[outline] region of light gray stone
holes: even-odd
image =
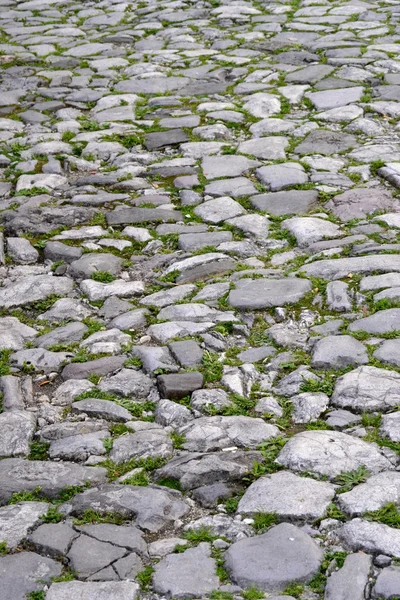
[[[14,493],[34,490],[40,486],[42,495],[49,498],[57,498],[59,492],[69,486],[80,486],[88,482],[95,484],[106,482],[106,469],[98,467],[86,467],[66,462],[42,461],[32,461],[21,459],[13,458],[0,460],[0,504],[5,504]]]
[[[268,476],[261,477],[251,484],[240,501],[238,507],[238,512],[247,515],[253,515],[258,512],[275,513],[281,519],[295,521],[314,520],[322,517],[335,494],[334,487],[329,483],[316,481],[310,478],[298,476],[285,470]]]
[[[43,557],[33,552],[23,552],[0,557],[0,578],[2,586],[2,593],[7,600],[24,600],[31,592],[43,590],[45,585],[51,582],[52,578],[60,576],[62,571],[62,565],[50,558]]]
[[[339,507],[352,517],[362,515],[368,511],[374,511],[378,510],[389,503],[398,503],[400,498],[400,473],[397,471],[384,471],[368,478],[365,482],[355,486],[350,491],[340,494],[338,497]]]
[[[14,550],[27,535],[29,530],[40,523],[40,516],[47,512],[47,504],[44,502],[20,502],[20,503],[5,507],[0,508],[0,540],[6,543],[8,550]]]
[[[282,227],[290,232],[295,237],[299,247],[306,247],[313,243],[326,238],[336,238],[341,236],[341,232],[339,226],[328,221],[315,217],[292,217],[292,218],[285,220]]]
[[[15,456],[13,457],[24,457],[28,455],[30,451],[30,444],[33,438],[36,426],[36,418],[34,414],[30,412],[21,410],[16,410],[0,414],[0,458]]]
[[[333,478],[341,473],[356,470],[361,466],[365,466],[372,474],[389,469],[391,464],[375,445],[369,443],[341,432],[319,430],[302,432],[289,439],[277,458],[277,463],[295,471],[311,471]]]
[[[351,331],[362,331],[373,334],[387,333],[392,331],[396,331],[399,327],[400,309],[392,309],[382,310],[362,319],[357,320],[350,324],[349,329]]]
[[[240,310],[250,310],[261,309],[276,306],[282,306],[286,304],[293,304],[301,300],[312,287],[311,282],[304,279],[289,278],[285,279],[267,279],[263,278],[254,280],[248,279],[242,279],[236,283],[236,288],[230,292],[228,299],[230,306]]]
[[[369,360],[365,346],[351,336],[347,335],[340,335],[336,336],[329,336],[318,340],[313,347],[311,365],[317,368],[325,368],[332,369],[346,367],[350,365],[357,365],[368,364]]]
[[[299,271],[313,277],[319,277],[330,281],[344,278],[353,273],[364,274],[368,275],[376,271],[381,273],[390,272],[400,272],[400,257],[394,254],[390,255],[382,254],[378,255],[345,258],[321,260],[301,267]]]
[[[394,598],[398,595],[400,588],[400,567],[396,566],[391,566],[384,569],[379,573],[375,583],[374,592],[374,596],[380,598],[384,600]]]
[[[362,553],[352,554],[346,557],[343,567],[329,576],[326,583],[324,599],[326,600],[364,600],[366,587],[368,583],[372,565],[372,560],[370,556]]]
[[[214,417],[203,417],[194,420],[180,428],[177,432],[184,436],[185,440],[183,444],[183,448],[191,452],[203,452],[220,450],[234,446],[242,448],[246,448],[255,449],[263,441],[279,435],[279,430],[276,426],[265,423],[262,419],[243,416],[216,416]]]
[[[71,581],[69,582],[52,583],[46,595],[47,600],[70,600],[72,597],[75,600],[92,600],[96,597],[96,600],[135,600],[138,595],[139,587],[136,583],[127,581],[115,582],[110,581],[100,582],[89,582]]]
[[[322,413],[323,413],[327,410],[329,403],[329,397],[323,393],[316,393],[304,392],[297,395],[292,396],[291,400],[294,406],[293,421],[296,423],[309,423],[318,419]]]
[[[346,408],[351,409],[357,412],[370,412],[376,410],[385,411],[399,404],[400,398],[400,374],[393,371],[370,366],[362,366],[342,376],[337,380],[332,398],[332,404],[341,408]]]
[[[344,545],[354,551],[361,551],[376,554],[383,554],[397,558],[400,558],[400,531],[380,523],[367,521],[359,518],[357,518],[345,523],[338,533]]]

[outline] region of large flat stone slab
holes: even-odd
[[[27,305],[37,301],[43,300],[53,295],[67,296],[73,289],[73,280],[66,277],[55,277],[48,275],[39,275],[35,276],[30,276],[22,277],[16,281],[5,287],[0,288],[0,308],[8,308]]]
[[[52,583],[46,595],[46,600],[135,600],[138,595],[139,589],[138,584],[128,581],[81,582],[79,581],[64,582]]]
[[[236,283],[236,288],[230,292],[228,299],[230,306],[240,310],[250,310],[261,309],[276,306],[283,306],[286,304],[294,304],[303,298],[313,288],[310,281],[303,279],[290,278],[284,279],[263,279],[254,280],[246,279],[242,279]]]
[[[296,582],[300,583],[308,581],[318,570],[323,557],[323,552],[313,539],[292,524],[283,523],[270,529],[267,533],[236,542],[228,549],[225,555],[225,566],[231,575],[232,581],[244,588],[254,586],[266,592],[281,592],[291,583]]]
[[[371,366],[362,366],[340,377],[336,382],[334,392],[331,399],[332,404],[341,408],[346,408],[356,412],[361,412],[386,411],[396,406],[400,403],[400,374],[394,371],[379,368]]]
[[[391,468],[391,464],[376,446],[347,434],[339,432],[320,430],[308,431],[297,434],[290,439],[281,451],[277,458],[278,463],[292,470],[300,472],[311,471],[333,478],[341,473],[356,470],[361,466],[365,466],[370,472],[374,474]]]
[[[0,541],[6,543],[9,550],[14,550],[27,535],[29,530],[40,523],[40,516],[47,513],[48,504],[44,502],[22,502],[17,504],[0,508]]]
[[[315,190],[290,190],[259,194],[252,196],[250,200],[253,207],[258,210],[264,211],[273,215],[277,216],[301,214],[307,213],[318,201],[318,192]]]
[[[379,311],[367,317],[357,320],[350,324],[349,330],[353,332],[365,332],[377,335],[394,331],[400,329],[400,309],[393,308]]]
[[[136,518],[137,526],[152,532],[156,532],[171,524],[189,511],[189,507],[184,501],[182,495],[174,490],[154,488],[150,486],[146,487],[126,486],[113,483],[90,489],[73,497],[69,502],[63,505],[60,510],[69,515],[78,516],[90,509],[98,511],[102,514],[113,512],[120,514],[128,519]]]
[[[334,487],[329,483],[316,481],[310,478],[298,476],[288,471],[282,471],[268,476],[262,477],[251,484],[240,501],[238,507],[238,512],[247,515],[253,515],[258,512],[275,513],[281,520],[304,520],[321,518],[324,514],[335,494]]]
[[[44,589],[45,585],[51,582],[51,578],[60,576],[62,571],[62,565],[50,558],[43,557],[33,552],[21,552],[0,557],[0,571],[1,593],[4,600],[25,600],[31,592],[38,592]],[[68,600],[72,600],[69,595]]]
[[[15,492],[32,491],[39,487],[43,495],[49,498],[56,498],[61,490],[69,486],[76,486],[83,485],[87,482],[98,484],[106,481],[106,469],[98,467],[87,467],[67,462],[31,461],[14,458],[0,460],[0,504],[5,504]]]
[[[368,552],[376,555],[381,554],[391,556],[400,559],[400,530],[388,526],[384,524],[378,523],[356,518],[344,524],[339,533],[340,538],[346,547],[354,551]]]
[[[349,491],[338,495],[339,507],[351,516],[360,516],[369,511],[375,511],[392,502],[398,504],[400,500],[400,473],[397,471],[384,471],[370,477],[363,483],[357,485]]]
[[[377,255],[365,256],[346,258],[321,260],[308,265],[303,266],[298,271],[313,277],[319,277],[328,280],[333,280],[345,278],[350,274],[370,274],[376,271],[381,273],[392,272],[400,272],[400,255],[381,254],[383,255]]]

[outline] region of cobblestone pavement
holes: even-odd
[[[0,391],[0,600],[262,600],[383,600],[400,598],[400,47],[400,2],[352,0],[143,0],[0,0]]]

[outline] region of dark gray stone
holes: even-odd
[[[180,399],[190,394],[194,391],[200,389],[203,385],[203,375],[198,372],[188,372],[190,373],[173,374],[161,375],[157,377],[157,383],[160,393],[163,398],[174,399]]]
[[[251,197],[250,202],[254,208],[277,216],[299,214],[307,213],[317,202],[319,193],[315,190],[290,190],[271,193],[256,194]]]
[[[266,533],[234,543],[225,554],[225,565],[230,573],[232,580],[243,588],[247,588],[253,585],[266,592],[281,592],[290,584],[296,582],[300,583],[308,581],[319,569],[323,556],[323,552],[313,539],[292,524],[283,523],[272,528]]]

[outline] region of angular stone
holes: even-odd
[[[162,308],[169,305],[184,299],[184,298],[196,290],[196,286],[190,284],[173,287],[174,288],[166,289],[147,296],[141,299],[139,303],[149,306],[155,306],[159,308]]]
[[[54,524],[42,524],[31,533],[28,538],[29,543],[33,545],[34,549],[53,558],[60,559],[67,553],[72,542],[79,534],[68,525],[63,523]]]
[[[0,458],[13,456],[18,457],[24,457],[28,455],[30,451],[30,446],[36,427],[36,418],[34,414],[23,410],[16,410],[0,414]]]
[[[163,398],[172,399],[176,399],[178,400],[190,394],[194,391],[200,389],[203,385],[203,375],[198,372],[188,372],[190,373],[170,374],[157,376],[157,382],[160,393]]]
[[[194,420],[180,428],[177,432],[184,436],[185,440],[183,444],[184,449],[191,452],[203,452],[220,450],[234,446],[242,448],[246,448],[255,449],[263,441],[279,435],[279,430],[276,426],[265,423],[262,419],[243,416],[215,416],[213,417],[203,417]]]
[[[106,214],[107,221],[109,226],[122,225],[151,222],[168,222],[172,221],[174,222],[183,220],[183,216],[181,212],[173,210],[146,208],[138,208],[130,208],[116,209],[115,211]]]
[[[2,586],[2,593],[7,600],[25,600],[30,593],[42,591],[46,584],[51,582],[52,578],[60,576],[62,571],[62,565],[50,558],[43,557],[33,552],[21,552],[0,557],[0,579]]]
[[[144,283],[141,281],[126,281],[119,278],[111,283],[104,283],[96,281],[88,279],[90,280],[83,280],[80,286],[82,292],[87,296],[89,300],[94,301],[104,300],[112,296],[126,297],[130,298],[141,294],[144,290]]]
[[[323,413],[327,410],[329,403],[329,397],[323,393],[316,393],[304,392],[297,395],[292,396],[291,400],[294,406],[293,421],[296,423],[308,423],[317,420],[320,416]]]
[[[28,239],[20,238],[15,238],[7,237],[7,251],[13,261],[19,264],[31,264],[37,262],[39,255],[38,251],[32,246]]]
[[[202,160],[202,168],[204,177],[209,180],[212,179],[224,177],[237,177],[248,172],[261,164],[257,161],[253,160],[243,156],[227,155],[226,156],[216,157],[204,157]]]
[[[356,412],[371,412],[376,410],[385,411],[396,406],[400,401],[400,374],[393,371],[370,366],[362,366],[338,378],[335,387],[331,400],[334,406],[351,409]]]
[[[397,471],[384,471],[368,478],[365,482],[355,486],[350,491],[343,493],[338,496],[338,501],[341,509],[351,516],[360,516],[369,511],[375,511],[392,502],[398,504],[400,497],[400,473]]]
[[[226,196],[231,196],[234,198],[239,198],[249,196],[255,194],[257,190],[251,181],[244,177],[236,177],[236,178],[216,180],[206,185],[204,190],[205,194],[208,194],[214,197],[220,198]]]
[[[400,568],[397,566],[391,566],[386,568],[385,568],[379,573],[375,583],[374,592],[374,596],[378,598],[382,598],[384,600],[397,597],[400,587]]]
[[[354,551],[358,551],[367,552],[375,554],[383,554],[397,558],[400,558],[400,531],[380,523],[367,521],[359,518],[357,518],[345,523],[339,531],[339,536],[344,545]]]
[[[171,129],[166,132],[156,132],[150,133],[145,136],[145,140],[144,145],[147,150],[157,150],[162,149],[168,146],[172,146],[187,142],[189,142],[189,139],[186,133],[181,129]]]
[[[294,304],[303,298],[307,292],[311,291],[312,286],[310,282],[304,279],[289,278],[285,279],[267,279],[263,278],[254,280],[248,279],[243,279],[236,282],[236,288],[230,292],[228,299],[230,306],[240,310],[249,310],[261,309],[276,306],[283,306],[286,304]]]
[[[389,333],[395,331],[399,328],[400,310],[395,308],[393,309],[382,310],[362,319],[357,320],[350,324],[349,329],[351,331],[362,331],[373,334]]]
[[[116,546],[126,548],[132,551],[145,556],[147,553],[147,545],[143,538],[143,534],[139,529],[134,526],[126,526],[109,524],[105,523],[105,524],[75,526],[77,530],[86,534],[91,537],[103,542],[108,542]]]
[[[152,381],[146,374],[132,369],[122,368],[116,375],[112,375],[105,378],[100,382],[99,387],[102,391],[108,392],[120,396],[128,397],[132,396],[136,399],[134,400],[147,398],[152,388]]]
[[[346,283],[339,281],[335,281],[327,284],[326,290],[327,302],[329,309],[334,311],[341,312],[351,311],[352,307],[352,302],[349,293],[349,287]]]
[[[154,590],[158,593],[169,597],[181,599],[197,597],[199,595],[204,595],[219,587],[219,579],[216,573],[216,565],[215,561],[211,556],[211,548],[208,543],[202,542],[198,546],[191,548],[180,554],[171,554],[158,563],[155,568],[152,580]],[[201,563],[201,569],[198,568]]]
[[[363,87],[353,87],[347,88],[344,94],[342,89],[335,89],[310,93],[306,94],[307,98],[311,101],[317,110],[325,110],[340,107],[360,101],[362,95],[364,90]]]
[[[278,165],[265,166],[256,170],[257,178],[273,192],[279,191],[291,186],[307,183],[308,179],[303,167],[297,163],[290,163],[291,162]]]
[[[62,344],[67,344],[81,340],[84,335],[88,330],[87,326],[79,322],[73,322],[61,327],[57,328],[44,335],[38,337],[35,341],[35,346],[48,349],[52,346]]]
[[[360,553],[358,554],[352,554],[346,557],[343,567],[337,571],[332,573],[328,578],[325,589],[325,599],[328,600],[359,600],[364,600],[366,587],[367,586],[372,565],[372,558],[365,554]]]
[[[386,437],[395,442],[400,441],[400,412],[394,412],[382,416],[382,422],[380,430],[381,437]]]
[[[301,583],[309,580],[318,570],[324,554],[315,541],[304,532],[291,524],[283,523],[270,529],[267,533],[236,542],[228,549],[225,555],[225,565],[230,573],[232,580],[243,588],[247,588],[253,585],[266,592],[281,592],[291,583]]]
[[[206,202],[200,205],[195,208],[195,214],[206,222],[215,224],[237,216],[242,215],[246,212],[239,203],[228,197],[223,197]]]
[[[29,276],[23,277],[0,289],[0,308],[10,308],[16,306],[23,306],[37,301],[44,300],[50,296],[55,295],[66,296],[73,290],[73,281],[65,277],[53,277],[49,275],[39,275],[35,276]]]
[[[173,446],[172,441],[167,432],[158,425],[151,428],[136,431],[135,433],[121,436],[115,440],[110,455],[111,460],[117,463],[123,463],[133,458],[142,459],[153,457],[170,458],[173,453]]]
[[[189,490],[218,482],[239,482],[253,469],[254,461],[262,460],[261,453],[253,451],[244,452],[240,451],[233,452],[229,451],[204,454],[198,453],[186,453],[173,459],[155,472],[155,481],[171,478],[179,481],[183,490]]]
[[[182,284],[209,278],[216,274],[221,274],[233,269],[236,264],[235,260],[222,253],[214,252],[192,257],[178,261],[169,266],[164,273],[165,276],[178,270],[176,282]]]
[[[172,342],[169,344],[169,348],[173,356],[181,366],[185,368],[189,368],[198,366],[202,362],[203,352],[199,345],[193,340],[185,340],[183,341]]]
[[[85,414],[92,417],[103,418],[110,421],[117,422],[126,422],[132,419],[131,413],[126,409],[111,401],[94,398],[86,398],[86,399],[74,402],[71,407],[71,412],[78,414]]]
[[[110,436],[108,430],[104,429],[103,430],[87,433],[79,434],[55,440],[50,443],[49,452],[49,458],[52,460],[60,460],[83,461],[87,460],[91,455],[98,456],[106,454],[106,450],[104,446],[104,440]]]
[[[339,237],[342,235],[338,225],[322,219],[314,217],[292,217],[292,218],[285,220],[282,227],[290,232],[296,239],[297,243],[300,248],[309,246],[310,244],[326,238],[334,238]]]
[[[280,160],[286,158],[285,148],[288,146],[288,142],[287,138],[279,136],[273,136],[265,138],[259,137],[239,143],[238,152],[245,154],[251,155],[264,160]]]
[[[0,461],[0,504],[5,504],[11,497],[15,493],[34,490],[39,487],[43,496],[50,498],[57,498],[59,492],[69,486],[80,486],[88,482],[95,484],[103,483],[106,479],[106,469],[98,467],[86,467],[67,462],[31,461],[13,458]]]
[[[319,368],[340,368],[352,365],[368,364],[369,360],[365,346],[351,336],[347,335],[341,335],[337,336],[329,336],[317,341],[313,347],[312,360],[312,366]]]
[[[74,540],[67,556],[72,569],[80,577],[85,579],[109,565],[116,560],[122,557],[126,553],[125,549],[119,548],[107,542],[97,540],[85,535],[81,535],[78,539]]]
[[[90,509],[98,511],[102,514],[112,512],[120,514],[127,519],[136,519],[137,526],[151,532],[156,532],[173,523],[189,511],[189,507],[184,501],[180,493],[167,488],[126,486],[114,483],[100,486],[75,495],[68,503],[62,506],[63,512],[70,515],[78,516]]]
[[[20,350],[14,353],[10,357],[10,361],[12,365],[19,369],[23,369],[27,364],[32,369],[39,372],[50,373],[54,371],[59,371],[63,365],[71,360],[74,355],[70,352],[55,352],[47,350],[43,348],[31,348],[33,349]]]
[[[109,253],[90,253],[84,255],[77,260],[72,262],[70,265],[68,273],[72,277],[79,280],[89,278],[96,272],[107,272],[116,277],[122,270],[122,259],[119,257]]]
[[[231,406],[232,403],[227,394],[224,390],[215,388],[213,389],[204,389],[193,391],[190,402],[190,407],[195,411],[202,413],[208,413],[208,407],[213,407],[218,410]]]
[[[7,507],[0,508],[0,540],[6,543],[8,550],[14,550],[27,535],[29,530],[40,523],[40,516],[47,512],[47,504],[44,502],[21,502]]]
[[[356,470],[361,466],[365,466],[370,472],[374,474],[389,468],[391,463],[384,456],[376,446],[349,435],[339,432],[318,430],[302,432],[289,439],[277,458],[278,463],[292,470],[301,472],[312,471],[333,478],[341,473]]]
[[[261,477],[251,484],[240,501],[238,507],[238,512],[247,515],[253,515],[258,512],[275,513],[279,519],[292,521],[313,520],[323,517],[335,494],[334,487],[330,484],[305,477],[301,477],[286,471],[281,471],[268,476]]]

